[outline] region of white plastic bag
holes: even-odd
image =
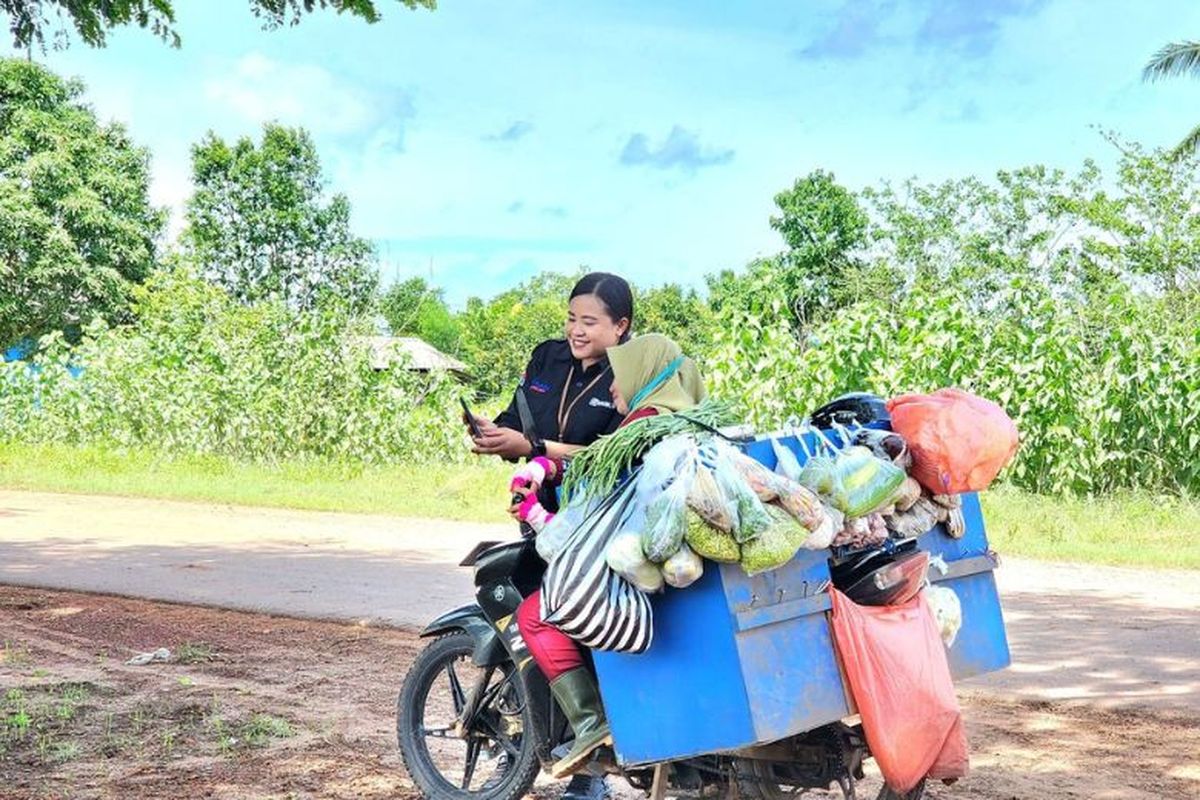
[[[924,590],[924,596],[934,615],[934,619],[938,626],[939,632],[946,647],[951,649],[962,626],[962,607],[960,599],[953,589],[945,586],[931,585]]]
[[[819,526],[811,532],[802,545],[803,549],[818,550],[830,547],[835,536],[841,528],[841,523],[836,526],[834,514],[825,513]],[[836,519],[844,521],[844,517],[836,511]]]
[[[658,566],[646,559],[642,550],[641,536],[635,531],[626,530],[619,533],[610,541],[606,550],[606,561],[612,569],[640,590],[649,593],[660,591],[663,586],[663,575]]]
[[[687,529],[688,499],[699,463],[698,451],[694,440],[686,436],[670,437],[652,449],[650,455],[655,457],[651,464],[653,471],[647,479],[645,462],[638,480],[636,504],[645,506],[645,522],[642,528],[642,546],[646,558],[659,565],[676,553],[683,542]]]
[[[727,533],[733,532],[738,526],[738,512],[737,499],[728,497],[718,482],[712,470],[703,464],[698,463],[688,500],[688,507],[710,525],[717,529]]]
[[[645,557],[651,561],[660,564],[666,561],[680,549],[687,531],[687,502],[689,481],[677,480],[646,506],[645,526],[642,530],[641,541]]]
[[[570,536],[597,506],[599,499],[584,500],[581,494],[577,494],[575,498],[555,515],[538,534],[535,540],[535,546],[542,559],[548,562],[556,555]]]
[[[741,544],[758,537],[770,524],[770,518],[754,486],[747,478],[748,473],[759,479],[759,485],[768,480],[772,487],[782,481],[759,464],[724,443],[716,443],[714,450],[713,474],[721,491],[737,505],[737,523],[733,531],[734,538]],[[758,471],[740,469],[741,461],[756,465]],[[771,498],[776,497],[772,489]]]
[[[680,589],[688,587],[703,575],[703,566],[702,559],[685,544],[677,552],[662,565],[662,575],[668,585]]]
[[[758,537],[742,545],[741,567],[750,576],[778,568],[791,560],[809,536],[809,531],[780,507],[772,505],[767,506],[769,525]]]
[[[681,434],[664,439],[649,450],[644,456],[637,481],[637,493],[643,497],[651,500],[673,483],[689,461],[695,460],[697,453],[696,443],[689,435]]]
[[[777,460],[775,472],[794,482],[799,482],[802,468],[795,454],[787,447],[783,445],[776,439],[771,439],[771,445]]]

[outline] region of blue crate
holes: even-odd
[[[776,741],[846,717],[853,711],[836,657],[827,613],[830,607],[828,551],[804,551],[782,568],[749,578],[738,565],[705,564],[705,576],[685,590],[670,590],[654,598],[655,640],[649,651],[639,656],[596,651],[594,659],[620,763],[635,765],[730,750]],[[939,525],[920,538],[920,546],[947,561],[946,574],[932,572],[931,579],[955,589],[963,605],[963,625],[948,655],[953,676],[963,678],[1007,667],[1011,661],[994,577],[995,557],[990,554],[977,496],[964,496],[965,536],[960,540],[951,539]],[[768,439],[747,444],[745,452],[773,469],[776,457]],[[779,440],[803,462],[806,454],[795,436]],[[809,451],[815,450],[815,438],[808,438]]]

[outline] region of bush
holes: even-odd
[[[1200,436],[1200,307],[1185,300],[1139,296],[1119,285],[1087,300],[1057,297],[1044,285],[1016,280],[982,309],[952,290],[916,290],[899,303],[869,299],[842,310],[828,322],[798,336],[787,324],[729,309],[722,317],[721,333],[709,376],[717,393],[737,401],[744,415],[761,428],[773,427],[790,414],[802,417],[837,394],[869,390],[884,396],[955,385],[997,401],[1015,418],[1022,435],[1022,449],[1007,475],[1018,486],[1040,492],[1099,493],[1128,488],[1200,493],[1200,464],[1194,455]]]
[[[471,365],[475,389],[480,397],[509,399],[535,347],[547,338],[563,338],[568,299],[572,286],[582,273],[574,275],[542,273],[513,289],[503,292],[486,302],[477,298],[469,299],[466,310],[458,317],[461,330],[459,355]]]
[[[32,363],[14,362],[3,366],[0,397],[0,440],[149,448],[169,453],[212,454],[254,460],[317,458],[371,463],[461,458],[464,451],[457,419],[455,383],[445,376],[423,376],[398,366],[377,372],[370,367],[365,349],[355,344],[353,317],[338,307],[296,313],[273,301],[245,307],[232,300],[226,292],[179,270],[159,273],[136,293],[137,323],[125,328],[93,323],[79,346],[72,348],[58,334],[42,339],[41,352]],[[72,365],[83,370],[74,378]]]

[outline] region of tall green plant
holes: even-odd
[[[357,342],[355,320],[340,306],[297,313],[280,303],[238,304],[219,288],[177,271],[156,276],[138,293],[137,324],[123,329],[94,324],[78,347],[71,347],[58,335],[43,340],[43,353],[31,364],[16,362],[4,365],[0,380],[0,439],[137,447],[172,453],[213,454],[255,460],[317,458],[364,463],[462,458],[465,451],[455,405],[458,389],[449,378],[412,372],[399,365],[378,372],[371,368],[365,346]],[[83,368],[76,378],[71,366]]]
[[[886,396],[956,385],[998,401],[1015,419],[1022,434],[1022,449],[1008,476],[1018,485],[1037,491],[1093,493],[1125,488],[1200,492],[1200,463],[1193,457],[1200,435],[1200,311],[1175,299],[1142,298],[1123,286],[1085,300],[1061,298],[1038,282],[1016,279],[1001,290],[984,313],[952,288],[913,291],[900,305],[868,298],[800,337],[780,325],[759,325],[753,318],[729,316],[710,373],[716,394],[737,400],[743,415],[760,428],[772,428],[789,415],[803,416],[834,396],[851,391],[870,391]]]

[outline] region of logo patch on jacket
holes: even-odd
[[[539,380],[533,380],[529,386],[530,390],[540,393],[546,393],[550,391],[552,387],[546,382]]]
[[[597,407],[612,410],[616,408],[612,402],[603,400],[599,398],[594,397],[589,400],[588,406],[593,407]]]

